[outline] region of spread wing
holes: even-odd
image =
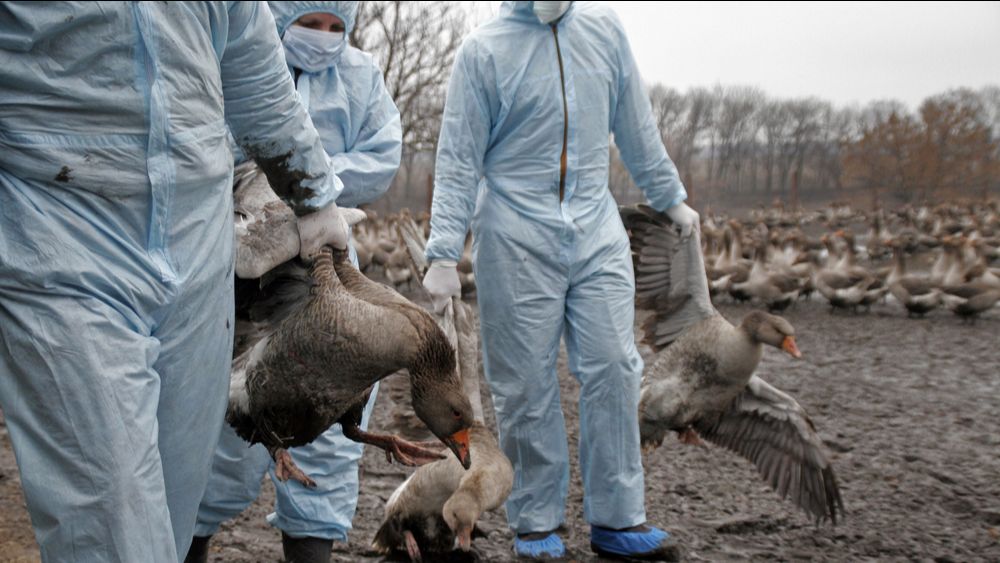
[[[619,207],[623,222],[629,233],[636,281],[636,304],[638,308],[652,309],[655,313],[643,324],[644,336],[643,341],[657,351],[666,347],[691,326],[717,313],[711,303],[698,230],[683,238],[667,216],[645,205]]]
[[[790,396],[767,383],[757,376],[753,376],[742,394],[735,399],[729,409],[714,419],[697,421],[694,426],[700,436],[713,443],[731,450],[751,461],[765,479],[783,498],[787,498],[818,520],[829,518],[835,525],[838,514],[844,512],[843,504],[832,466],[813,424],[801,406]]]

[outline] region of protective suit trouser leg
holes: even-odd
[[[227,401],[234,330],[234,303],[232,269],[230,273],[200,295],[196,287],[178,297],[183,303],[161,320],[154,334],[162,343],[160,356],[154,366],[164,382],[161,390],[158,420],[160,430],[159,447],[163,464],[167,498],[179,556],[186,554],[196,523],[197,511],[211,472],[212,457],[224,419]]]
[[[489,232],[485,228],[477,234],[476,266],[477,296],[480,306],[484,369],[492,391],[499,429],[501,447],[513,464],[515,471],[514,487],[506,504],[509,525],[517,534],[552,530],[563,524],[569,479],[568,448],[556,369],[565,308],[566,268],[535,254],[529,245],[508,239],[502,234]],[[502,223],[514,234],[519,228],[491,216],[490,224]],[[533,249],[545,254],[544,245]]]
[[[214,535],[222,523],[238,515],[257,498],[260,492],[262,479],[273,462],[265,447],[260,444],[250,445],[235,433],[232,427],[223,422],[219,441],[213,459],[211,474],[199,507],[194,535],[203,537]]]
[[[639,441],[637,411],[643,362],[634,342],[634,280],[628,240],[623,231],[620,237],[597,252],[586,252],[588,258],[574,267],[571,284],[566,301],[566,342],[570,370],[581,384],[579,403],[580,424],[579,447],[580,468],[585,491],[584,502],[585,517],[590,524],[612,528],[624,528],[645,522],[644,497],[644,478]]]
[[[202,286],[186,295],[185,311],[198,312],[207,324],[195,323],[180,312],[165,311],[161,324],[151,332],[142,327],[141,316],[125,316],[101,299],[69,288],[23,289],[0,286],[0,398],[18,462],[28,505],[43,561],[123,561],[176,562],[189,544],[198,502],[208,476],[208,462],[216,442],[225,406],[226,375],[232,341],[232,280],[213,287]]]

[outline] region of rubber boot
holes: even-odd
[[[212,536],[194,536],[184,561],[184,563],[207,563],[208,559],[208,550],[210,541]]]
[[[333,540],[313,537],[294,538],[282,532],[282,544],[284,556],[286,563],[329,563],[331,560],[331,555]]]

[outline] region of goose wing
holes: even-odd
[[[234,172],[234,221],[236,233],[235,270],[237,277],[245,279],[258,278],[278,265],[290,260],[299,254],[299,238],[295,215],[289,206],[281,201],[271,188],[264,174],[252,160],[237,166]]]
[[[643,326],[645,343],[657,351],[666,347],[691,326],[706,318],[717,314],[711,302],[699,235],[696,229],[687,237],[682,237],[668,216],[645,205],[620,207],[620,211],[624,225],[629,232],[636,282],[636,306],[651,309],[655,312]]]
[[[832,466],[813,424],[801,406],[790,396],[767,383],[757,376],[753,376],[742,394],[735,399],[728,410],[715,417],[700,420],[693,424],[699,435],[711,442],[735,452],[751,461],[770,485],[784,498],[790,497],[794,503],[818,520],[829,518],[835,525],[838,514],[844,512],[843,504]]]

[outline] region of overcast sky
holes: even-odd
[[[647,82],[659,82],[683,91],[693,86],[753,85],[776,97],[816,96],[841,106],[889,98],[901,100],[914,110],[925,97],[955,87],[978,87],[1000,83],[1000,2],[883,2],[610,2],[626,26],[642,75]]]

